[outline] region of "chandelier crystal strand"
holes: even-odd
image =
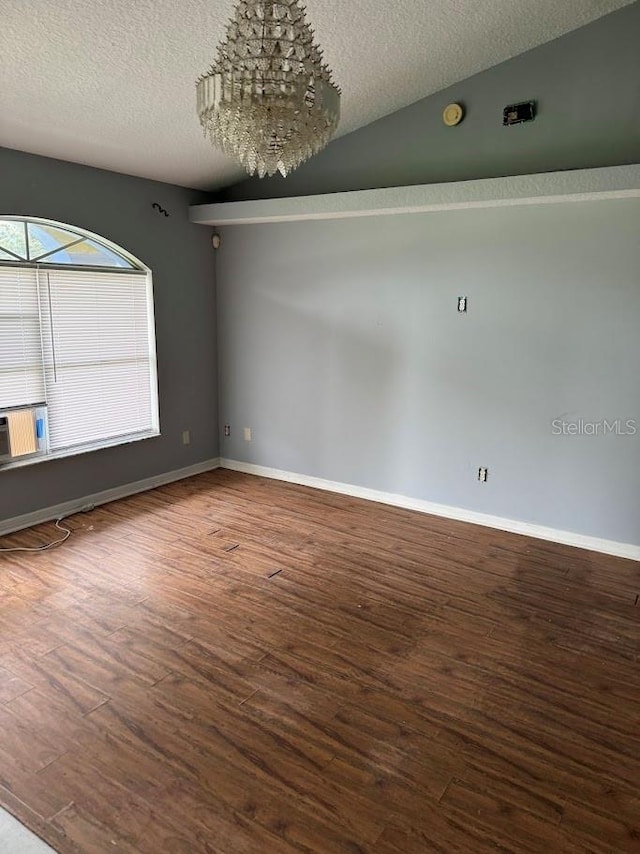
[[[313,31],[305,21],[305,9],[298,0],[240,0],[227,27],[225,40],[219,45],[216,60],[210,70],[197,81],[197,110],[203,130],[213,144],[241,163],[249,174],[272,175],[279,171],[284,177],[327,145],[338,125],[340,113],[340,91],[332,81],[331,71],[322,59],[322,52],[314,40]]]

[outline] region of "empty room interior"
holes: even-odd
[[[619,854],[640,848],[640,0],[398,0],[394,3],[284,0],[0,1],[0,854],[548,854]]]

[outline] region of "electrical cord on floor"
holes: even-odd
[[[64,532],[64,536],[50,543],[41,546],[31,547],[21,546],[4,548],[0,546],[0,554],[12,552],[37,552],[44,551],[62,544],[71,536],[71,530],[59,524],[67,517],[61,517],[54,522],[56,528]]]

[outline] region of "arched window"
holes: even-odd
[[[0,217],[0,465],[52,455],[61,456],[159,434],[152,282],[151,271],[123,249],[98,236],[72,226],[36,218]]]

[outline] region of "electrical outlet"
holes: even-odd
[[[182,441],[183,445],[189,445],[190,443],[190,430],[183,430],[182,435]]]
[[[250,427],[245,427],[243,432],[245,441],[251,441],[252,437],[252,432]]]
[[[224,425],[224,428],[223,433],[224,437],[230,437],[231,435],[231,426],[229,425]]]
[[[486,482],[488,478],[488,468],[484,467],[479,467],[478,472],[478,481],[483,482],[481,483],[486,483]]]

